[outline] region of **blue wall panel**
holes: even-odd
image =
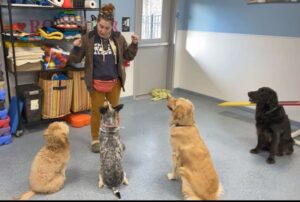
[[[183,30],[202,31],[215,32],[238,33],[247,34],[270,35],[279,36],[300,37],[300,3],[280,3],[258,4],[247,4],[245,0],[180,0],[180,10],[179,29]]]

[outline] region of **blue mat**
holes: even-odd
[[[15,96],[12,96],[10,104],[8,114],[10,117],[10,122],[11,132],[12,134],[16,134],[17,131],[20,118],[19,117],[21,116],[17,114],[17,101]],[[20,100],[22,99],[18,99],[19,103],[20,115],[22,113],[24,103]]]

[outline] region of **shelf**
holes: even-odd
[[[65,28],[54,26],[52,27],[58,30],[63,32],[70,31],[80,31],[83,29],[79,27],[73,28]]]
[[[41,70],[43,69],[37,70],[21,71],[17,71],[18,74],[25,73],[43,72],[57,72],[72,71],[83,71],[84,69],[83,67],[79,68],[78,68],[71,66],[67,66],[69,67],[53,69]],[[12,71],[9,69],[8,71],[13,74],[14,74],[14,71]]]
[[[50,39],[38,40],[28,41],[18,40],[14,38],[13,41],[15,43],[47,43],[54,42],[56,43],[64,41],[69,42],[71,42],[76,39],[60,39],[62,40]],[[11,42],[11,40],[9,36],[5,36],[4,38],[3,36],[4,41],[9,42]]]
[[[79,10],[94,11],[99,11],[99,8],[65,8],[50,6],[43,6],[32,4],[11,4],[11,8],[15,8],[30,9],[41,9],[58,10],[76,10],[81,11]],[[10,7],[6,4],[3,4],[5,5],[0,5],[0,7],[7,7],[5,8]]]

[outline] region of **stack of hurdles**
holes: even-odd
[[[10,127],[10,118],[8,115],[8,111],[5,107],[5,101],[6,95],[5,84],[3,74],[3,73],[0,69],[0,146],[2,145],[6,145],[11,143],[12,139]]]

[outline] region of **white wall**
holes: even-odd
[[[256,35],[191,31],[178,31],[176,48],[174,88],[178,87],[217,98],[229,101],[248,101],[247,92],[258,89],[259,87],[266,86],[270,87],[277,91],[279,100],[300,100],[300,93],[299,89],[300,79],[300,38],[292,37],[283,37]],[[300,121],[300,107],[295,107],[287,106],[285,108],[290,118],[296,121]]]

